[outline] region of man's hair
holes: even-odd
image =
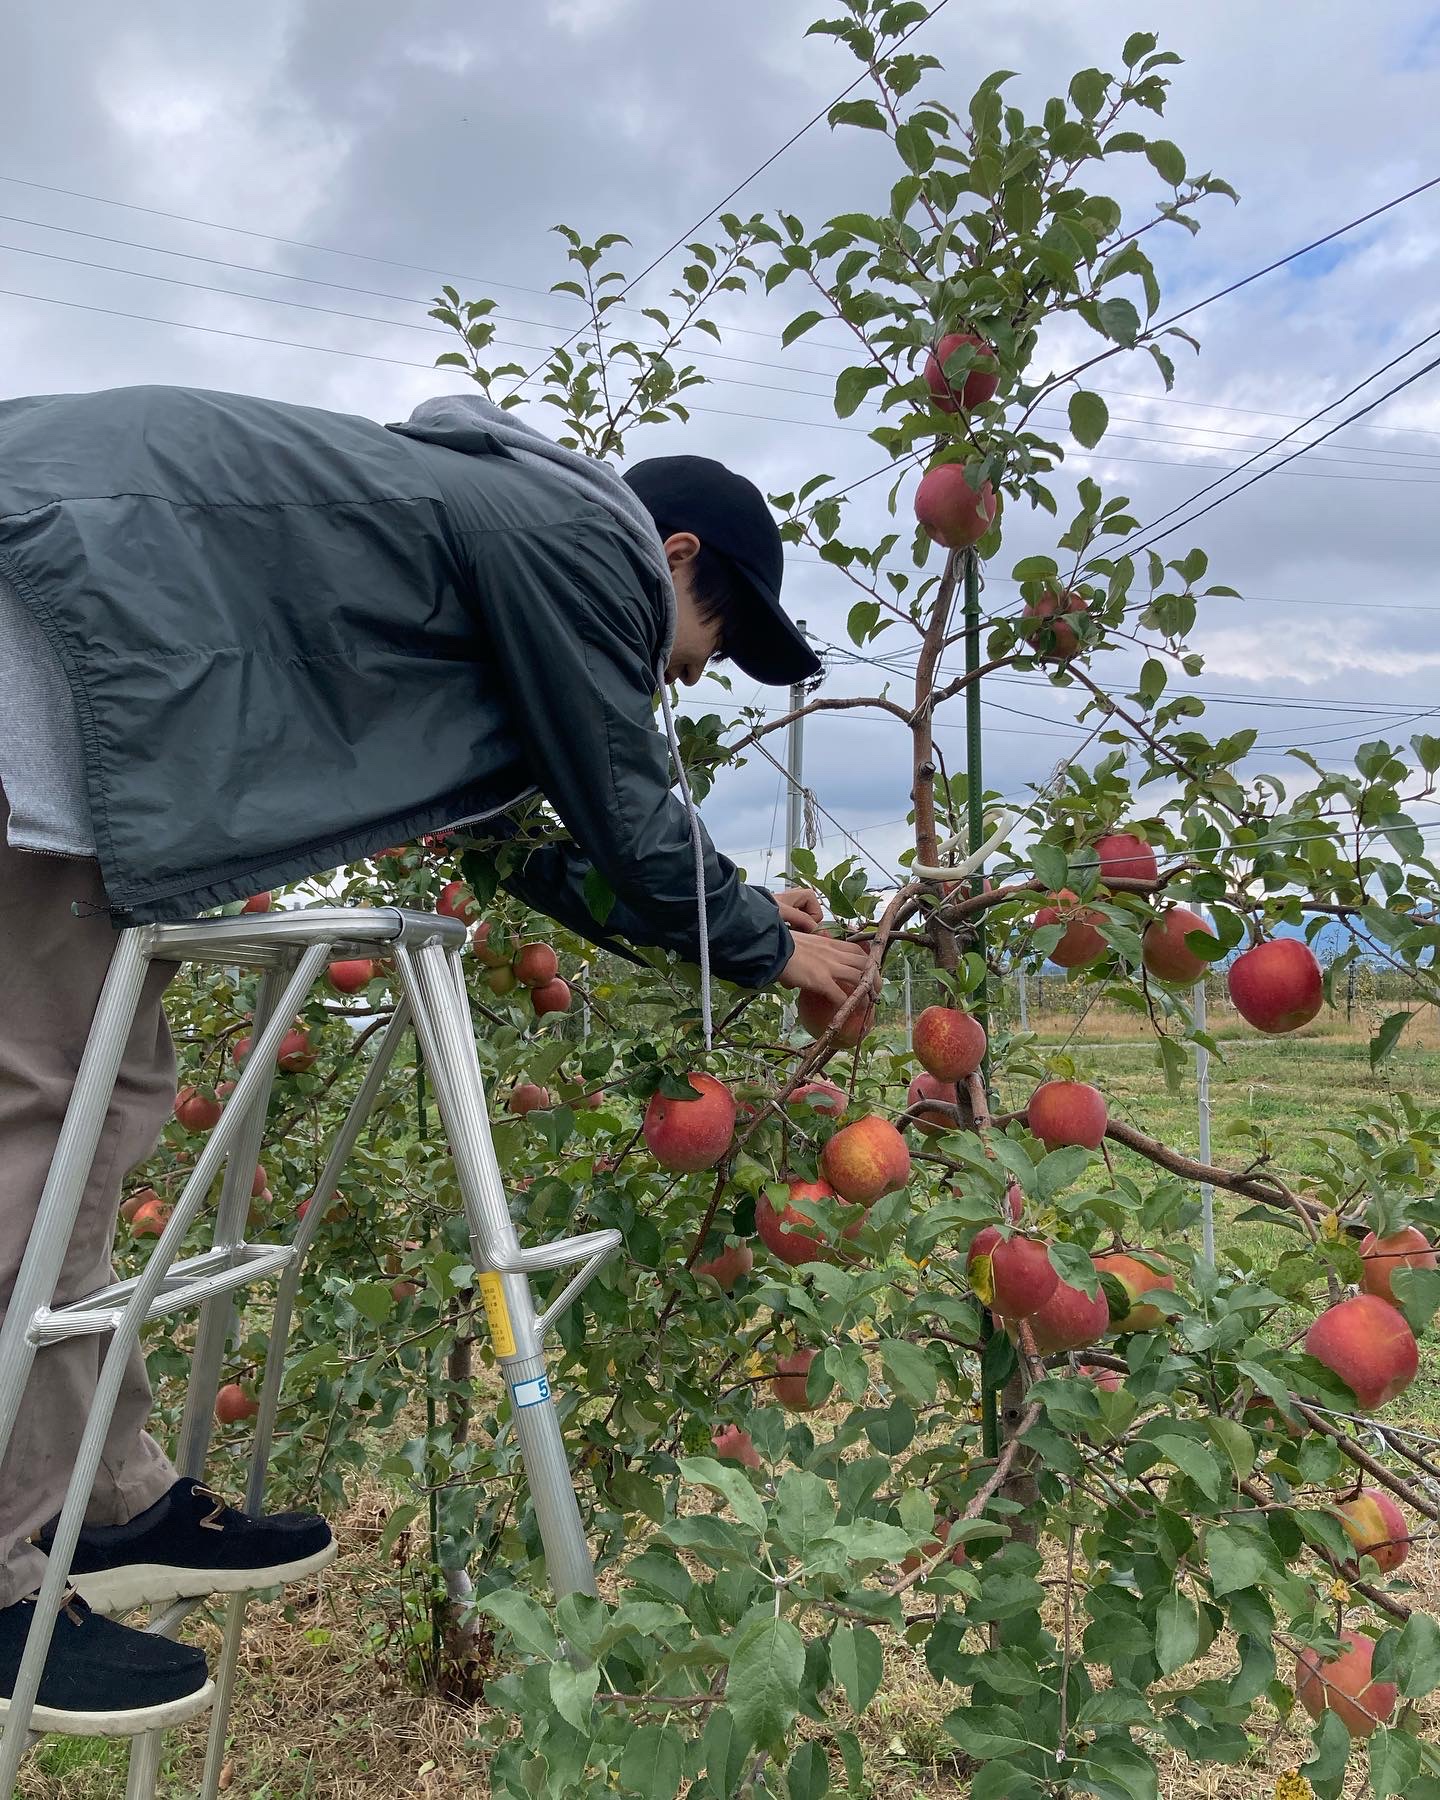
[[[733,628],[751,611],[753,604],[747,585],[737,566],[727,557],[711,548],[702,541],[695,555],[689,562],[690,589],[701,617],[705,622],[717,621],[720,626],[720,656],[726,656],[726,644],[733,640]],[[690,528],[677,524],[656,523],[661,542]]]

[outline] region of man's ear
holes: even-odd
[[[688,532],[679,532],[669,536],[664,543],[668,566],[673,574],[681,565],[691,560],[697,555],[700,548],[700,541],[695,534]]]

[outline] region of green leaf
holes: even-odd
[[[885,116],[877,102],[867,99],[840,102],[831,108],[827,116],[831,128],[843,124],[884,131],[886,127]]]
[[[627,1728],[625,1748],[620,1761],[619,1776],[622,1785],[648,1800],[673,1800],[679,1789],[683,1771],[683,1741],[676,1726],[651,1724]]]
[[[1416,1610],[1400,1631],[1395,1653],[1401,1696],[1414,1699],[1423,1698],[1440,1685],[1440,1623],[1430,1614]]]
[[[869,641],[880,618],[881,608],[877,602],[861,600],[852,607],[847,618],[847,632],[853,643],[859,645]]]
[[[837,1543],[853,1561],[878,1560],[891,1562],[901,1560],[914,1548],[912,1535],[901,1528],[871,1519],[859,1519],[850,1523],[834,1525],[825,1535],[828,1539]]]
[[[758,1534],[765,1533],[767,1521],[765,1508],[742,1469],[707,1457],[686,1457],[680,1459],[680,1471],[683,1479],[691,1484],[704,1487],[719,1494],[725,1499],[736,1518]]]
[[[782,333],[782,346],[787,347],[817,324],[823,322],[827,315],[818,309],[801,314],[787,325]]]
[[[895,146],[908,167],[917,175],[924,175],[935,161],[935,146],[930,134],[923,125],[912,118],[899,126],[895,134]]]
[[[1213,1592],[1217,1598],[1255,1586],[1277,1572],[1277,1556],[1269,1536],[1247,1526],[1231,1525],[1211,1528],[1207,1535],[1205,1545],[1207,1561],[1211,1572]]]
[[[1132,302],[1122,297],[1116,296],[1099,303],[1097,310],[1102,329],[1112,341],[1125,347],[1133,347],[1141,329],[1139,316]]]
[[[1155,658],[1148,658],[1143,665],[1137,689],[1148,704],[1152,705],[1163,695],[1168,679],[1168,673],[1163,663]]]
[[[891,1384],[904,1399],[918,1406],[926,1406],[935,1398],[938,1386],[936,1371],[927,1353],[919,1346],[902,1339],[886,1339],[879,1344],[882,1363]]]
[[[1416,1015],[1411,1012],[1401,1012],[1388,1015],[1369,1044],[1369,1056],[1372,1071],[1391,1054],[1405,1028]]]
[[[786,1618],[770,1617],[754,1621],[737,1639],[732,1650],[726,1683],[726,1701],[735,1722],[748,1741],[782,1757],[785,1735],[798,1708],[805,1663],[804,1643],[795,1625]]]
[[[600,1674],[599,1666],[593,1663],[584,1668],[577,1668],[562,1658],[551,1663],[548,1670],[550,1697],[558,1713],[579,1732],[590,1729],[592,1705]]]
[[[476,1603],[477,1609],[491,1615],[504,1625],[519,1648],[532,1655],[555,1660],[559,1654],[558,1642],[550,1620],[536,1601],[515,1587],[495,1590],[481,1597]]]
[[[1037,879],[1052,893],[1066,886],[1069,875],[1068,860],[1063,850],[1054,844],[1039,843],[1032,848],[1031,865]]]
[[[1388,1800],[1389,1795],[1406,1795],[1420,1772],[1422,1748],[1420,1741],[1406,1732],[1394,1730],[1383,1724],[1375,1728],[1368,1745],[1369,1770],[1371,1790],[1377,1800]]]
[[[888,383],[889,377],[885,370],[871,365],[855,365],[841,371],[837,377],[833,407],[838,417],[847,418],[855,412],[869,392]]]
[[[1427,1329],[1433,1316],[1440,1307],[1440,1270],[1397,1268],[1391,1276],[1392,1291],[1412,1331],[1418,1337]]]
[[[838,1626],[830,1640],[830,1666],[834,1678],[843,1688],[852,1711],[858,1715],[863,1712],[878,1691],[883,1675],[883,1650],[879,1639],[867,1626]]]
[[[807,1471],[788,1470],[778,1484],[775,1508],[775,1525],[784,1547],[803,1562],[812,1546],[825,1537],[835,1522],[836,1510],[834,1499],[828,1484],[817,1475]]]
[[[418,1504],[408,1503],[395,1508],[388,1518],[377,1547],[377,1555],[382,1558],[391,1551],[402,1534],[419,1515],[422,1509]]]
[[[1153,32],[1134,32],[1126,41],[1122,53],[1123,61],[1127,67],[1131,67],[1155,49],[1158,40]]]
[[[387,1282],[361,1282],[355,1284],[348,1297],[356,1310],[373,1323],[380,1324],[389,1318],[394,1309],[395,1299]]]
[[[1200,1622],[1198,1609],[1193,1601],[1177,1588],[1172,1588],[1162,1599],[1157,1611],[1156,1632],[1156,1653],[1161,1675],[1169,1675],[1191,1661],[1198,1653],[1200,1638]]]
[[[1238,1480],[1247,1480],[1255,1464],[1255,1447],[1249,1432],[1241,1425],[1231,1420],[1212,1416],[1206,1420],[1206,1428],[1212,1440],[1229,1460]]]
[[[1091,448],[1098,443],[1108,427],[1109,419],[1108,408],[1100,394],[1085,390],[1077,390],[1071,397],[1069,403],[1069,421],[1072,434],[1083,447]]]
[[[789,1800],[820,1800],[830,1790],[829,1767],[825,1751],[819,1743],[810,1741],[798,1746],[787,1767],[785,1778]]]
[[[1098,116],[1102,109],[1109,86],[1109,78],[1101,71],[1094,68],[1080,71],[1072,78],[1069,87],[1069,96],[1084,119],[1091,120]]]
[[[587,869],[582,882],[582,893],[591,915],[599,925],[604,925],[613,910],[617,896],[605,877],[592,866]]]
[[[1228,1485],[1220,1466],[1211,1452],[1193,1440],[1175,1433],[1161,1433],[1151,1440],[1157,1449],[1178,1466],[1211,1500],[1218,1500]]]
[[[1174,144],[1166,140],[1151,140],[1146,149],[1147,159],[1164,180],[1177,187],[1184,181],[1186,168],[1184,156]]]
[[[750,1748],[742,1734],[737,1731],[730,1713],[723,1708],[715,1708],[705,1726],[700,1747],[708,1782],[716,1796],[730,1796],[739,1785]]]
[[[1012,579],[1018,582],[1040,579],[1051,579],[1058,576],[1058,566],[1055,560],[1048,556],[1032,556],[1019,560],[1012,569]]]

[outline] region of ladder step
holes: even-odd
[[[196,1307],[208,1299],[279,1272],[293,1262],[296,1253],[293,1244],[240,1244],[227,1249],[217,1249],[175,1263],[166,1275],[164,1286],[152,1301],[145,1316],[151,1319],[189,1307]],[[121,1320],[125,1304],[139,1280],[131,1277],[62,1307],[41,1309],[36,1315],[26,1336],[33,1344],[47,1344],[82,1335],[99,1335],[115,1331]]]

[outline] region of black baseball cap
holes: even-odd
[[[649,458],[631,466],[623,478],[658,523],[672,531],[690,531],[708,548],[727,559],[739,575],[750,600],[726,635],[725,653],[745,674],[768,685],[788,685],[818,676],[822,665],[802,634],[781,608],[779,596],[783,574],[783,546],[778,527],[762,494],[754,484],[715,460],[691,454]]]

